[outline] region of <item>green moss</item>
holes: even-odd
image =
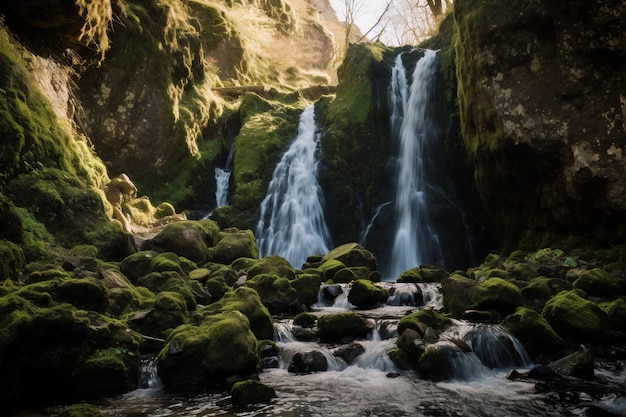
[[[221,263],[227,265],[239,258],[250,258],[257,259],[259,255],[256,240],[251,230],[228,229],[220,235],[222,236],[219,241],[212,250],[210,256],[214,262]]]
[[[611,297],[617,294],[622,294],[624,287],[621,281],[602,268],[595,268],[591,270],[585,271],[574,281],[573,286],[576,289],[584,290],[588,295],[598,297]]]
[[[32,292],[49,294],[53,300],[59,303],[67,303],[71,304],[77,308],[87,310],[103,313],[107,310],[109,304],[108,295],[108,290],[100,280],[93,278],[71,278],[64,271],[54,270],[42,271],[37,279],[43,280],[22,287],[18,292]],[[44,279],[42,274],[48,274],[48,278]]]
[[[21,247],[11,242],[0,240],[0,259],[2,260],[0,266],[0,280],[3,281],[9,279],[17,282],[20,278],[25,265],[25,259],[23,251]]]
[[[59,417],[102,417],[103,415],[100,411],[95,405],[82,403],[80,404],[75,404],[64,408],[59,415]]]
[[[276,397],[276,393],[273,388],[255,380],[247,380],[236,382],[231,389],[231,396],[233,401],[240,404],[250,404],[267,402]]]
[[[295,271],[288,261],[282,257],[273,255],[269,255],[264,257],[248,268],[247,270],[249,278],[253,278],[258,275],[263,274],[271,274],[291,280],[295,278]]]
[[[286,107],[270,103],[253,94],[249,93],[244,96],[240,109],[240,117],[242,121],[242,126],[235,140],[235,144],[233,160],[233,178],[234,190],[229,199],[231,205],[240,210],[249,210],[256,209],[263,199],[273,171],[267,168],[277,164],[288,145],[296,136],[301,109]]]
[[[562,291],[545,304],[541,314],[558,334],[564,339],[577,342],[602,343],[608,340],[610,333],[609,320],[607,314],[594,303],[581,297],[576,291]]]
[[[613,302],[606,302],[599,305],[602,310],[605,311],[609,319],[612,330],[617,331],[626,332],[626,299],[623,297],[612,301]]]
[[[130,279],[131,282],[136,283],[139,278],[148,274],[152,271],[151,266],[153,259],[157,256],[157,252],[150,250],[148,251],[141,251],[128,256],[121,261],[120,265],[120,269],[123,274]]]
[[[356,313],[352,312],[346,312],[344,313],[339,313],[324,315],[320,317],[318,323],[319,331],[319,335],[322,340],[330,342],[354,340],[355,339],[364,339],[373,329],[372,325],[365,319]]]
[[[493,277],[495,278],[489,278],[476,286],[474,294],[472,296],[472,300],[474,304],[473,308],[476,309],[488,310],[493,309],[498,311],[503,316],[513,311],[522,304],[522,299],[520,291],[516,286],[501,278]]]
[[[448,277],[449,273],[443,269],[432,267],[416,267],[401,273],[399,277],[397,278],[397,282],[402,283],[412,283],[435,282],[440,282],[444,278]]]
[[[547,321],[537,312],[528,308],[520,307],[512,314],[506,317],[501,325],[508,330],[519,339],[522,344],[532,358],[536,358],[541,355],[546,355],[550,358],[558,358],[564,346],[564,342],[556,333]]]
[[[436,330],[441,331],[451,325],[451,320],[446,316],[431,310],[424,309],[407,315],[401,318],[398,327],[398,333],[401,334],[404,330],[409,328],[414,330],[423,335],[423,330],[417,323],[421,323]]]
[[[523,297],[541,299],[547,299],[563,290],[568,290],[572,289],[572,284],[567,281],[556,278],[537,277],[532,279],[529,284],[522,288],[520,291]]]
[[[452,274],[451,276],[442,280],[442,291],[444,298],[444,305],[449,312],[455,317],[460,317],[465,310],[473,308],[473,300],[470,298],[479,282],[458,274]]]
[[[353,282],[348,297],[348,301],[359,309],[364,309],[373,308],[380,304],[384,304],[389,296],[387,290],[374,284],[374,283],[368,280],[361,279]]]
[[[205,286],[207,290],[211,296],[212,302],[215,302],[221,299],[230,289],[230,288],[226,283],[224,278],[220,276],[210,278],[206,283]]]
[[[240,287],[235,290],[228,292],[218,301],[197,311],[196,316],[201,318],[210,315],[225,312],[238,311],[244,314],[249,320],[251,329],[259,340],[266,339],[273,339],[274,334],[272,318],[267,308],[261,302],[259,295],[254,289],[247,287]]]
[[[325,280],[333,280],[336,273],[340,270],[347,269],[345,265],[341,261],[334,259],[329,259],[331,260],[324,261],[317,269],[323,273]]]
[[[150,270],[153,272],[158,272],[173,271],[178,273],[182,275],[184,274],[180,261],[178,257],[175,253],[171,252],[163,252],[165,253],[160,253],[151,259],[150,266]]]
[[[277,275],[261,273],[246,281],[245,286],[255,289],[261,298],[261,302],[267,307],[270,312],[275,313],[286,313],[290,311],[297,297],[296,291],[291,285],[289,279]]]
[[[194,310],[197,305],[196,294],[195,294],[193,282],[187,277],[175,271],[166,271],[162,272],[153,272],[145,276],[138,279],[137,285],[146,287],[151,291],[157,294],[163,291],[170,291],[179,293],[184,298],[189,310]]]
[[[321,279],[319,275],[307,273],[299,274],[291,283],[291,286],[295,289],[298,301],[304,305],[309,306],[317,302],[319,290],[321,283]]]

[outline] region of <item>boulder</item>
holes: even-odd
[[[398,283],[408,283],[435,282],[439,282],[450,275],[447,271],[433,266],[422,266],[420,267],[416,267],[401,273],[397,280]]]
[[[401,333],[396,342],[397,347],[405,352],[411,360],[417,362],[417,360],[424,350],[424,343],[421,336],[419,332],[409,328],[407,328]]]
[[[354,342],[349,344],[341,346],[333,350],[333,354],[334,356],[342,359],[349,365],[353,364],[359,356],[365,353],[365,349],[362,344]]]
[[[599,268],[595,268],[584,272],[573,282],[573,288],[583,290],[588,296],[597,297],[611,297],[617,294],[622,294],[626,288],[624,284],[624,279],[619,279],[603,269]]]
[[[387,290],[375,284],[368,280],[361,279],[353,282],[348,297],[348,301],[359,309],[369,309],[385,303],[388,297],[388,293]]]
[[[145,287],[154,293],[157,294],[163,291],[170,291],[179,293],[180,295],[184,297],[188,310],[195,310],[198,303],[192,287],[194,283],[186,277],[177,272],[171,271],[167,271],[163,272],[153,272],[139,279],[136,285]],[[208,293],[205,292],[207,297]]]
[[[299,352],[294,354],[288,368],[288,372],[295,373],[303,373],[322,372],[328,370],[328,363],[326,358],[320,351],[314,350],[313,351]]]
[[[250,328],[256,337],[260,340],[273,340],[274,334],[273,320],[268,310],[262,303],[258,293],[254,289],[247,287],[240,287],[233,291],[229,291],[218,301],[199,309],[194,314],[194,320],[199,323],[204,317],[223,312],[237,311],[242,313],[248,318]]]
[[[154,306],[150,310],[137,312],[128,321],[129,325],[143,335],[158,338],[164,338],[169,330],[173,329],[189,321],[189,313],[187,307],[186,301],[180,293],[169,291],[164,291],[157,294],[154,302]]]
[[[614,300],[610,302],[603,303],[599,305],[606,313],[608,316],[610,325],[612,330],[622,332],[626,332],[626,298],[622,297]]]
[[[475,287],[479,284],[474,280],[458,274],[453,274],[441,281],[441,289],[446,310],[450,312],[455,317],[460,317],[464,311],[475,308],[474,307],[471,296]]]
[[[289,280],[293,280],[296,276],[295,270],[293,268],[286,259],[279,256],[269,255],[257,261],[247,269],[247,274],[249,279],[261,274],[272,274],[277,276],[286,278]]]
[[[231,397],[233,402],[244,405],[247,404],[253,404],[269,402],[271,399],[276,397],[276,393],[273,388],[256,380],[248,379],[248,380],[236,382],[232,387],[230,391]]]
[[[334,249],[322,257],[322,261],[325,262],[331,260],[338,260],[346,266],[349,267],[366,267],[371,271],[377,270],[377,261],[374,255],[369,251],[360,245],[354,242],[344,244]]]
[[[369,322],[364,318],[356,313],[352,312],[345,312],[343,313],[338,313],[321,316],[318,321],[320,339],[327,342],[352,341],[356,339],[365,339],[374,328],[373,324]]]
[[[563,350],[564,344],[563,340],[559,337],[543,316],[531,309],[523,307],[519,307],[514,313],[506,317],[501,325],[517,337],[532,358],[536,358],[542,355],[549,357],[553,357]]]
[[[197,263],[203,263],[207,261],[209,253],[202,227],[193,221],[182,221],[172,223],[168,225],[155,236],[152,240],[153,249],[159,252],[174,252],[177,256],[182,256]]]
[[[496,310],[503,316],[505,316],[513,311],[522,304],[522,298],[518,287],[507,281],[501,278],[495,277],[491,277],[480,283],[475,287],[472,296],[472,309],[487,310]]]
[[[304,273],[297,276],[291,283],[291,285],[296,291],[297,298],[300,304],[307,306],[310,306],[314,304],[318,301],[318,295],[321,282],[320,275],[308,273]]]
[[[576,342],[587,342],[595,344],[601,344],[609,340],[610,336],[610,328],[608,316],[602,309],[592,302],[581,297],[575,289],[571,291],[564,291],[558,294],[547,302],[544,307],[541,314],[553,328],[559,336],[566,340]]]
[[[152,271],[151,267],[152,259],[158,255],[157,251],[150,250],[146,251],[139,251],[123,259],[120,264],[120,271],[134,284],[136,284],[139,278],[146,275]]]
[[[430,309],[422,309],[401,318],[398,327],[398,333],[401,334],[407,329],[412,329],[418,332],[423,338],[425,335],[425,329],[429,327],[440,332],[450,326],[453,322],[447,316]]]
[[[262,273],[251,278],[248,275],[248,279],[244,285],[256,290],[260,297],[262,302],[272,314],[291,313],[299,313],[302,309],[298,301],[296,291],[291,285],[287,278],[272,274]]]
[[[572,284],[565,280],[558,278],[549,278],[541,276],[539,277],[532,278],[529,283],[520,290],[522,297],[530,299],[539,299],[546,300],[563,290],[572,290]]]
[[[213,262],[229,265],[238,258],[247,258],[258,259],[258,249],[254,235],[251,230],[227,229],[221,233],[221,239],[210,252],[210,257]]]
[[[594,371],[595,365],[594,358],[591,350],[583,345],[579,350],[573,353],[548,364],[549,368],[553,370],[557,374],[566,377],[572,377],[587,380],[595,380],[595,375]]]
[[[159,354],[158,361],[158,375],[168,389],[187,391],[199,391],[211,386],[223,384],[229,377],[255,374],[261,362],[257,350],[257,340],[250,328],[248,318],[236,310],[203,317],[202,321],[196,325],[189,324],[180,326],[170,333],[163,348]]]

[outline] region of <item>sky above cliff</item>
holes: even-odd
[[[380,0],[360,0],[362,5],[358,10],[356,17],[356,24],[362,33],[367,32],[376,22],[387,5],[387,2]],[[331,5],[335,11],[338,17],[342,22],[345,21],[345,5],[347,0],[330,0]],[[372,32],[369,37],[374,36],[378,34],[377,30]]]

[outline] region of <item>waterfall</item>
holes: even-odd
[[[216,200],[216,208],[218,208],[228,204],[228,196],[229,182],[231,173],[230,169],[232,162],[234,150],[234,138],[230,147],[230,148],[225,167],[223,168],[216,167],[214,170],[215,174],[216,186],[216,190],[215,194]]]
[[[317,181],[317,173],[320,137],[314,119],[314,106],[310,105],[303,112],[300,118],[297,136],[274,170],[267,194],[260,206],[260,217],[256,229],[256,233],[260,256],[277,255],[284,257],[293,267],[298,267],[304,263],[309,255],[328,253],[330,244],[330,236],[324,219],[321,189]]]
[[[393,202],[395,217],[395,236],[391,250],[388,277],[393,280],[402,272],[425,263],[441,263],[441,250],[438,238],[430,220],[428,202],[430,165],[429,150],[431,143],[437,139],[437,130],[428,109],[432,95],[438,60],[437,51],[425,50],[425,54],[416,64],[409,88],[401,55],[397,56],[393,70],[390,89],[391,125],[392,135],[398,142],[398,153],[396,167],[396,184]]]

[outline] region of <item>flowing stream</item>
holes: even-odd
[[[162,387],[155,372],[155,361],[147,357],[142,363],[141,388],[123,395],[96,402],[104,417],[148,417],[271,416],[286,417],[371,416],[518,417],[546,417],[612,415],[625,415],[626,401],[623,397],[608,397],[597,402],[583,397],[576,403],[560,400],[550,393],[539,394],[532,383],[507,380],[506,375],[510,369],[524,370],[533,365],[525,351],[515,338],[498,325],[474,324],[458,321],[441,334],[438,344],[449,351],[448,362],[450,377],[439,383],[422,379],[416,372],[399,370],[389,356],[389,351],[395,347],[398,320],[407,313],[426,308],[438,310],[443,306],[439,284],[414,284],[378,283],[391,293],[386,303],[370,310],[357,310],[347,301],[350,284],[323,285],[320,289],[317,302],[310,310],[318,316],[339,312],[356,311],[376,325],[366,340],[355,340],[362,348],[361,353],[349,360],[337,352],[346,345],[338,343],[327,344],[316,341],[301,341],[296,336],[297,327],[289,318],[275,318],[275,337],[280,353],[272,368],[266,368],[259,375],[261,381],[275,389],[278,397],[266,404],[240,406],[233,404],[227,392],[190,394],[172,393]],[[321,352],[328,364],[328,371],[301,374],[288,371],[294,354],[312,350]],[[471,352],[461,352],[457,346],[448,340],[461,339],[471,347]],[[586,414],[592,405],[615,414]],[[45,415],[58,416],[59,407]]]
[[[260,206],[260,218],[256,228],[256,234],[260,256],[275,255],[281,256],[297,269],[301,266],[309,255],[328,253],[330,244],[330,235],[324,218],[321,189],[317,180],[317,172],[320,152],[319,145],[320,136],[315,121],[314,106],[310,105],[303,112],[300,119],[297,136],[276,167],[269,185],[267,194]]]

